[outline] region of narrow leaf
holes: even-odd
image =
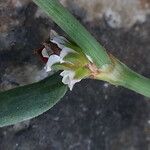
[[[106,64],[111,64],[110,58],[109,57],[104,47],[100,45],[98,41],[85,29],[85,27],[80,24],[79,21],[77,21],[71,13],[60,4],[58,0],[32,0],[49,16],[50,16],[53,21],[63,29],[76,44],[82,48],[81,50],[86,54],[89,55],[96,64],[99,68],[100,67]]]
[[[40,82],[28,85],[14,89],[4,92],[0,93],[0,127],[8,125],[11,125],[25,120],[30,119],[39,115],[50,109],[54,105],[63,97],[67,90],[66,86],[62,84],[60,77],[58,75],[54,75],[41,81]]]

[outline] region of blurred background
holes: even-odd
[[[65,97],[49,111],[38,117],[31,120],[8,127],[0,128],[0,150],[150,150],[150,103],[149,99],[126,89],[120,87],[116,87],[101,81],[95,81],[86,79],[75,85],[72,92],[68,91]],[[139,73],[150,78],[150,0],[61,0],[61,2],[88,30],[108,51]],[[55,30],[60,34],[65,36],[65,33],[30,0],[0,0],[0,91],[2,91],[38,81],[46,77],[46,74],[43,68],[44,66],[34,54],[34,50],[40,47],[41,43],[48,37],[51,29]]]

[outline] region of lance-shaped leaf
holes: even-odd
[[[15,123],[30,119],[39,115],[50,109],[52,107],[63,97],[67,90],[67,88],[62,82],[60,76],[59,76],[55,74],[56,75],[54,75],[43,80],[37,83],[32,84],[24,86],[14,89],[4,92],[0,93],[0,127],[8,125],[16,124]]]

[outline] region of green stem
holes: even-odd
[[[63,7],[59,2],[58,0],[33,0],[38,6],[50,16],[52,20],[62,28],[82,49],[84,53],[88,55],[92,58],[96,65],[100,67],[104,65],[105,64],[111,64],[111,62],[105,50],[82,25],[70,14],[68,10]]]
[[[128,70],[125,70],[123,75],[122,77],[123,79],[121,83],[119,84],[122,85],[124,87],[125,87],[132,90],[145,96],[150,97],[150,79],[143,77],[145,76],[140,75],[128,68],[126,69]]]
[[[143,77],[145,76],[140,75],[129,68],[124,64],[118,60],[116,58],[112,57],[113,67],[108,69],[108,68],[101,70],[100,75],[99,73],[96,77],[96,79],[101,80],[103,80],[115,85],[122,86],[129,89],[141,94],[145,96],[150,97],[150,79]]]

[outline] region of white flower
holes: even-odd
[[[60,54],[60,56],[54,54],[50,56],[47,63],[45,67],[46,71],[47,72],[52,71],[52,65],[54,65],[56,63],[61,63],[65,62],[63,59],[68,53],[73,52],[74,52],[74,50],[64,47],[66,48],[63,48]],[[81,81],[81,78],[80,80],[78,79],[74,79],[75,73],[74,71],[70,70],[67,70],[63,71],[60,75],[63,77],[62,82],[67,85],[68,85],[68,86],[70,89],[71,91],[73,88],[74,84]],[[43,56],[47,56],[45,52],[45,49],[44,52],[41,54],[45,53],[44,54]]]
[[[60,54],[60,56],[53,54],[49,57],[48,55],[45,51],[45,49],[43,49],[42,53],[43,57],[47,57],[48,56],[48,60],[46,66],[45,65],[46,72],[48,72],[52,70],[52,65],[56,64],[57,63],[62,63],[66,61],[63,60],[66,55],[72,52],[76,52],[75,51],[69,48],[65,48],[67,47],[63,48]]]
[[[48,59],[46,66],[45,65],[46,72],[52,71],[52,66],[57,63],[61,63],[60,64],[66,61],[63,60],[65,56],[66,56],[70,53],[74,53],[76,52],[72,49],[64,46],[64,42],[65,44],[64,40],[65,38],[58,36],[60,37],[54,37],[53,40],[50,41],[56,44],[57,44],[58,47],[62,49],[60,53],[60,56],[53,54],[50,56],[48,54],[46,49],[44,48],[42,51],[42,53],[43,57],[47,57]],[[77,79],[74,79],[75,73],[74,71],[70,70],[66,70],[64,71],[60,74],[63,78],[62,77],[62,82],[67,85],[68,85],[68,86],[70,89],[71,91],[73,88],[74,84],[82,80],[80,79],[81,80]]]
[[[61,49],[63,49],[64,48],[66,43],[68,43],[67,39],[62,36],[58,36],[54,37],[51,41],[52,42],[56,44],[57,44],[57,46]]]
[[[74,50],[66,46],[70,43],[66,38],[65,38],[61,36],[57,35],[56,35],[55,31],[51,37],[50,41],[53,43],[57,44],[57,45],[60,49],[60,53],[59,55],[53,54],[50,55],[48,52],[47,48],[45,47],[42,51],[42,56],[48,58],[48,60],[45,67],[46,72],[52,71],[52,66],[57,63],[64,65],[61,63],[67,63],[65,64],[69,63],[73,65],[69,60],[66,60],[64,59],[68,54],[73,53],[79,53]],[[76,70],[70,67],[66,70],[65,70],[60,74],[63,78],[62,77],[62,82],[70,88],[70,90],[72,90],[75,83],[80,82],[82,78],[81,79],[77,79],[75,78],[76,72]],[[92,62],[92,59],[87,55],[84,56],[89,60],[89,62]],[[82,64],[82,59],[81,58],[81,62]],[[81,56],[83,55],[82,53]],[[80,66],[83,67],[82,65]],[[86,62],[88,63],[88,61]],[[77,58],[78,60],[78,57]],[[80,57],[79,58],[80,60]]]
[[[54,54],[50,56],[47,63],[45,67],[47,73],[48,72],[52,70],[52,67],[51,69],[52,65],[56,64],[54,63],[59,63],[60,61],[60,56]]]
[[[63,77],[62,82],[67,85],[68,85],[68,86],[70,89],[71,91],[73,88],[74,84],[81,81],[81,79],[74,79],[75,73],[74,71],[70,70],[67,70],[63,71],[60,75]]]

